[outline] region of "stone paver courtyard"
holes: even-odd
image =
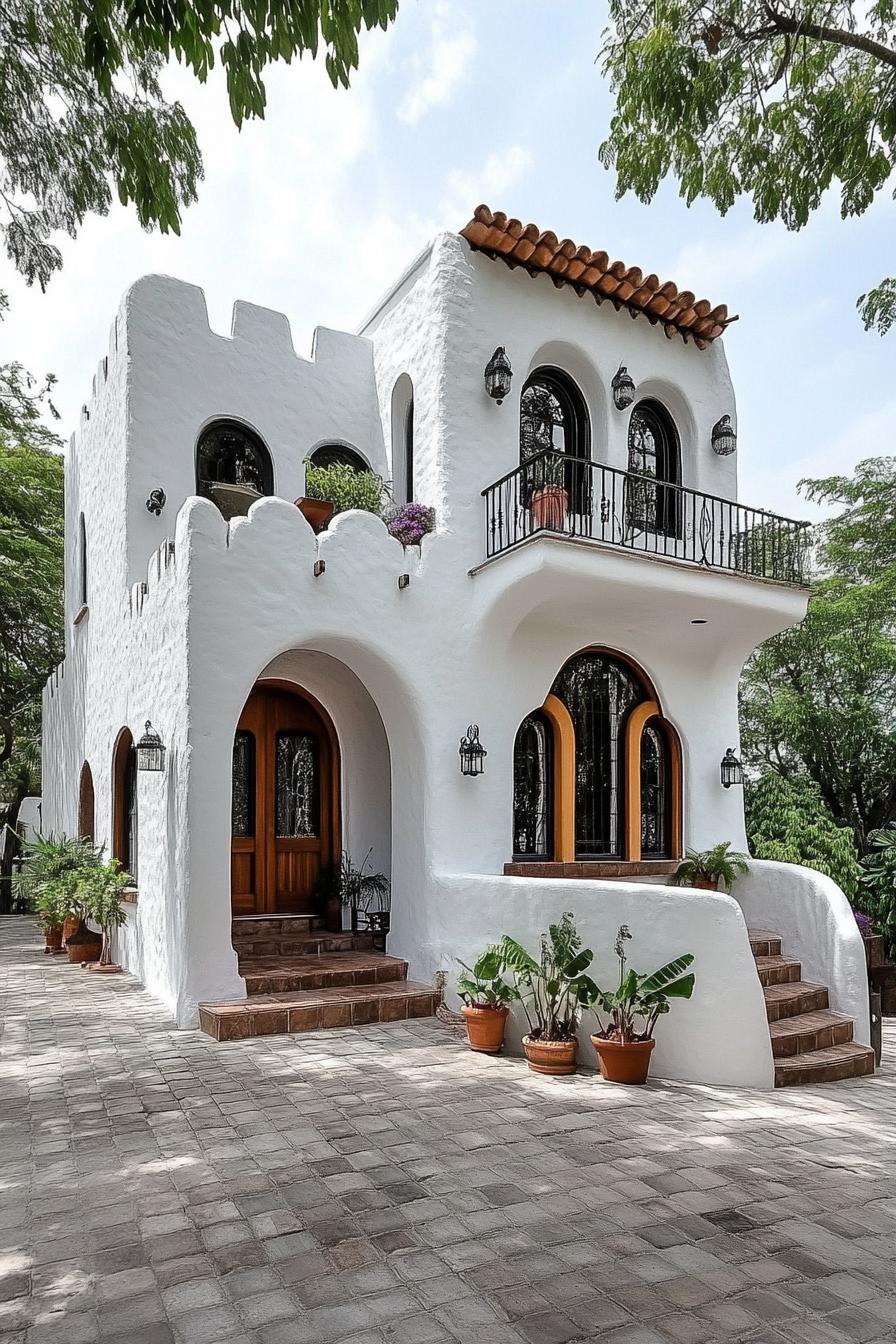
[[[817,1344],[896,1341],[896,1074],[890,1064],[872,1079],[805,1090],[758,1093],[656,1082],[644,1089],[616,1089],[589,1073],[567,1080],[538,1079],[518,1060],[474,1057],[452,1030],[432,1020],[220,1044],[197,1032],[177,1032],[165,1011],[128,978],[104,979],[40,954],[37,931],[24,920],[0,919],[0,1134],[0,1336],[5,1344],[216,1344],[337,1344],[428,1344],[446,1339],[489,1344],[561,1344],[572,1339],[624,1344],[736,1341]],[[896,1034],[889,1023],[886,1051],[893,1058]]]

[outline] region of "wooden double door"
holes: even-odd
[[[233,915],[322,912],[314,889],[321,867],[339,861],[340,814],[338,744],[330,718],[310,696],[277,684],[261,684],[253,690],[242,712],[234,738],[232,765],[231,885]]]

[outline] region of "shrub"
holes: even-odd
[[[856,897],[862,872],[858,859],[853,833],[849,827],[838,825],[814,781],[805,776],[786,778],[769,771],[757,781],[747,784],[745,797],[747,834],[751,853],[757,858],[804,865],[827,875],[838,884],[851,901]]]
[[[307,462],[305,473],[305,497],[329,501],[334,504],[336,514],[358,509],[379,515],[382,509],[383,497],[383,481],[371,471],[359,471],[345,464],[334,464],[324,467],[319,467]]]
[[[885,937],[887,954],[890,959],[896,958],[896,826],[891,826],[873,831],[869,837],[869,851],[864,860],[865,871],[861,881],[860,899],[864,909],[876,928]]]
[[[434,509],[415,502],[409,502],[390,511],[385,519],[389,532],[406,547],[421,544],[423,536],[433,532],[436,518]]]

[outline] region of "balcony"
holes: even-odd
[[[539,533],[617,547],[630,552],[796,586],[806,586],[809,577],[810,525],[640,474],[626,472],[588,460],[548,451],[536,455],[481,492],[485,501],[487,558],[496,557]]]

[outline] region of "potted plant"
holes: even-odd
[[[328,466],[316,466],[308,461],[305,471],[305,495],[296,500],[296,504],[316,532],[322,531],[334,515],[351,510],[359,509],[379,515],[382,507],[383,481],[371,471],[360,471],[346,464],[334,463]]]
[[[69,906],[68,895],[63,885],[57,881],[48,881],[41,888],[34,899],[33,908],[45,937],[45,946],[44,950],[46,954],[58,954],[62,952],[63,932],[63,925]]]
[[[569,495],[565,485],[566,475],[566,464],[561,455],[548,455],[532,466],[537,482],[532,490],[530,505],[534,530],[563,530],[569,507]]]
[[[63,939],[66,945],[82,924],[82,916],[75,897],[80,872],[101,862],[101,851],[88,839],[51,835],[47,837],[36,836],[24,842],[21,869],[14,879],[18,900],[28,909],[35,910],[40,917],[40,904],[49,905],[51,900],[41,901],[41,895],[49,885],[53,886],[52,904],[60,918]]]
[[[695,959],[691,953],[680,956],[649,975],[642,975],[627,967],[625,944],[632,936],[626,925],[618,929],[615,950],[619,963],[619,980],[615,990],[609,991],[598,987],[590,1007],[597,1017],[599,1032],[590,1038],[599,1056],[601,1074],[607,1081],[643,1085],[647,1079],[654,1042],[653,1032],[659,1017],[670,1010],[670,998],[689,999],[693,993],[695,978],[693,974],[684,974]],[[600,1013],[606,1015],[607,1021],[602,1021]]]
[[[405,548],[412,545],[420,546],[424,535],[434,532],[436,516],[434,509],[416,502],[408,502],[389,511],[384,518],[390,535],[400,541]]]
[[[577,1030],[583,1005],[592,1003],[597,987],[584,973],[593,959],[592,951],[582,947],[572,914],[567,912],[558,924],[551,925],[547,933],[542,934],[540,952],[537,960],[515,940],[505,935],[498,945],[502,962],[513,974],[530,1030],[522,1040],[530,1070],[541,1074],[562,1075],[575,1073],[577,1065]]]
[[[78,884],[78,896],[88,917],[100,926],[102,938],[100,957],[89,969],[103,973],[120,973],[122,968],[112,960],[112,938],[115,930],[126,922],[127,916],[123,903],[123,890],[133,882],[131,876],[122,870],[118,859],[113,859],[108,863],[83,871]]]
[[[342,903],[351,909],[352,931],[357,933],[366,929],[385,938],[390,929],[390,910],[391,892],[389,879],[384,874],[370,871],[368,867],[372,852],[371,848],[359,868],[355,868],[348,853],[343,851],[341,867]]]
[[[510,1002],[520,998],[517,989],[503,978],[504,964],[499,948],[491,945],[481,954],[472,967],[460,960],[461,973],[457,979],[457,991],[463,1001],[461,1011],[466,1023],[469,1044],[472,1050],[496,1055],[502,1049]]]
[[[731,891],[739,875],[747,873],[749,869],[747,855],[730,849],[730,842],[721,842],[708,851],[688,850],[669,882],[674,886],[686,886],[709,890],[718,890],[720,881],[724,881],[726,891]]]

